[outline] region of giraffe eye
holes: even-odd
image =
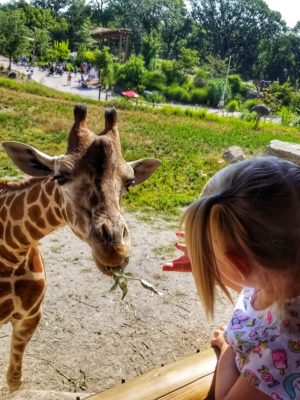
[[[128,193],[131,186],[132,188],[135,184],[135,183],[134,179],[130,179],[132,180],[127,181],[125,187],[126,185],[126,190]]]
[[[67,176],[59,174],[58,174],[54,176],[53,177],[52,179],[57,181],[59,185],[63,185],[69,181],[70,181],[70,178]]]

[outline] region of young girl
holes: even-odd
[[[187,253],[163,267],[164,270],[185,271],[192,270],[197,288],[207,314],[213,315],[215,300],[215,289],[217,284],[231,300],[227,287],[237,290],[240,294],[231,320],[227,328],[222,327],[215,331],[211,344],[220,348],[221,353],[216,372],[215,400],[261,400],[274,399],[279,400],[300,399],[300,167],[286,161],[271,157],[261,157],[233,164],[218,172],[207,184],[200,198],[189,207],[183,218],[186,246],[177,244],[176,246]]]

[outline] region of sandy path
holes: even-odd
[[[93,263],[88,246],[78,240],[68,228],[60,229],[42,240],[41,245],[47,268],[48,285],[42,321],[28,347],[24,363],[24,388],[29,389],[50,390],[70,392],[97,392],[143,373],[151,369],[194,353],[208,346],[211,331],[215,326],[228,319],[231,312],[231,306],[223,302],[218,304],[217,316],[215,322],[210,322],[204,317],[191,274],[173,273],[162,272],[161,267],[165,254],[175,240],[174,230],[161,220],[151,224],[143,222],[135,215],[126,215],[132,233],[133,245],[132,256],[127,269],[136,276],[145,278],[153,283],[165,294],[161,297],[153,294],[142,288],[138,281],[130,281],[128,295],[121,301],[121,291],[109,292],[113,280],[100,274]],[[1,331],[0,363],[2,398],[6,398],[6,386],[4,378],[7,365],[10,327],[5,325]]]

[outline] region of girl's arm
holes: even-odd
[[[239,372],[236,367],[235,357],[235,353],[229,345],[225,342],[224,335],[225,326],[221,326],[220,328],[215,330],[210,344],[219,348],[220,352],[220,356],[218,362],[216,371],[215,394],[215,400],[258,400],[270,400],[271,398],[250,384]]]
[[[272,398],[256,388],[249,383],[241,374],[230,389],[224,380],[225,380],[226,371],[222,370],[221,377],[225,371],[223,382],[224,382],[224,387],[217,387],[218,383],[218,373],[217,376],[216,381],[215,400],[242,400],[240,399],[247,400],[271,400]],[[227,377],[230,378],[229,373]],[[224,365],[225,369],[227,367]],[[228,366],[229,369],[229,363]]]
[[[217,366],[216,374],[215,395],[215,400],[224,400],[226,395],[229,393],[232,388],[236,383],[240,376],[240,374],[236,367],[235,358],[235,352],[227,344],[223,344],[225,345],[219,350],[221,351]]]

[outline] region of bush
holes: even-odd
[[[226,106],[226,110],[229,112],[235,112],[239,110],[239,104],[238,100],[234,99],[235,100],[231,100]]]
[[[297,91],[293,96],[292,98],[291,107],[294,112],[298,112],[299,114],[300,108],[300,91]]]
[[[213,107],[217,107],[222,95],[224,86],[224,81],[221,79],[215,79],[208,82],[207,89],[208,93],[207,94],[208,106]],[[231,96],[226,96],[229,97]]]
[[[127,88],[135,90],[137,89],[139,85],[142,85],[142,81],[145,73],[144,61],[141,56],[131,56],[127,62],[120,66],[117,72],[117,79],[116,84],[122,85]]]
[[[282,125],[289,126],[293,125],[293,124],[296,119],[297,115],[290,110],[286,107],[282,107],[282,108],[279,113],[279,114],[281,117],[281,121]]]
[[[203,67],[198,69],[197,70],[193,80],[194,85],[198,88],[203,88],[207,83],[209,78],[209,74],[207,70]]]
[[[289,82],[286,82],[282,85],[279,84],[279,82],[274,82],[270,85],[269,85],[268,89],[273,96],[275,96],[278,101],[284,106],[288,106],[292,103],[293,95],[294,90]]]
[[[208,92],[207,88],[198,88],[200,89],[195,89],[191,91],[191,103],[194,104],[198,104],[205,105],[207,104]]]
[[[258,104],[262,103],[262,100],[256,99],[248,99],[250,100],[246,100],[242,105],[242,108],[246,110],[250,111],[251,108]]]
[[[234,74],[236,75],[230,75],[228,78],[228,82],[231,88],[232,93],[233,95],[241,93],[243,84],[242,80],[238,74]]]
[[[168,85],[170,85],[174,83],[178,84],[182,84],[185,80],[183,73],[181,72],[180,65],[174,61],[168,60],[163,60],[161,63],[161,70],[165,77],[167,86]]]
[[[154,91],[148,96],[147,100],[153,104],[153,105],[159,103],[164,103],[165,101],[165,97],[160,93],[156,91]]]
[[[171,86],[171,87],[166,89],[165,94],[166,96],[169,100],[173,100],[178,102],[189,103],[191,99],[191,97],[187,90],[179,86],[175,85]]]
[[[163,89],[166,82],[166,78],[165,76],[162,72],[158,71],[146,71],[143,78],[143,84],[147,89],[151,90],[156,89],[161,90]]]

